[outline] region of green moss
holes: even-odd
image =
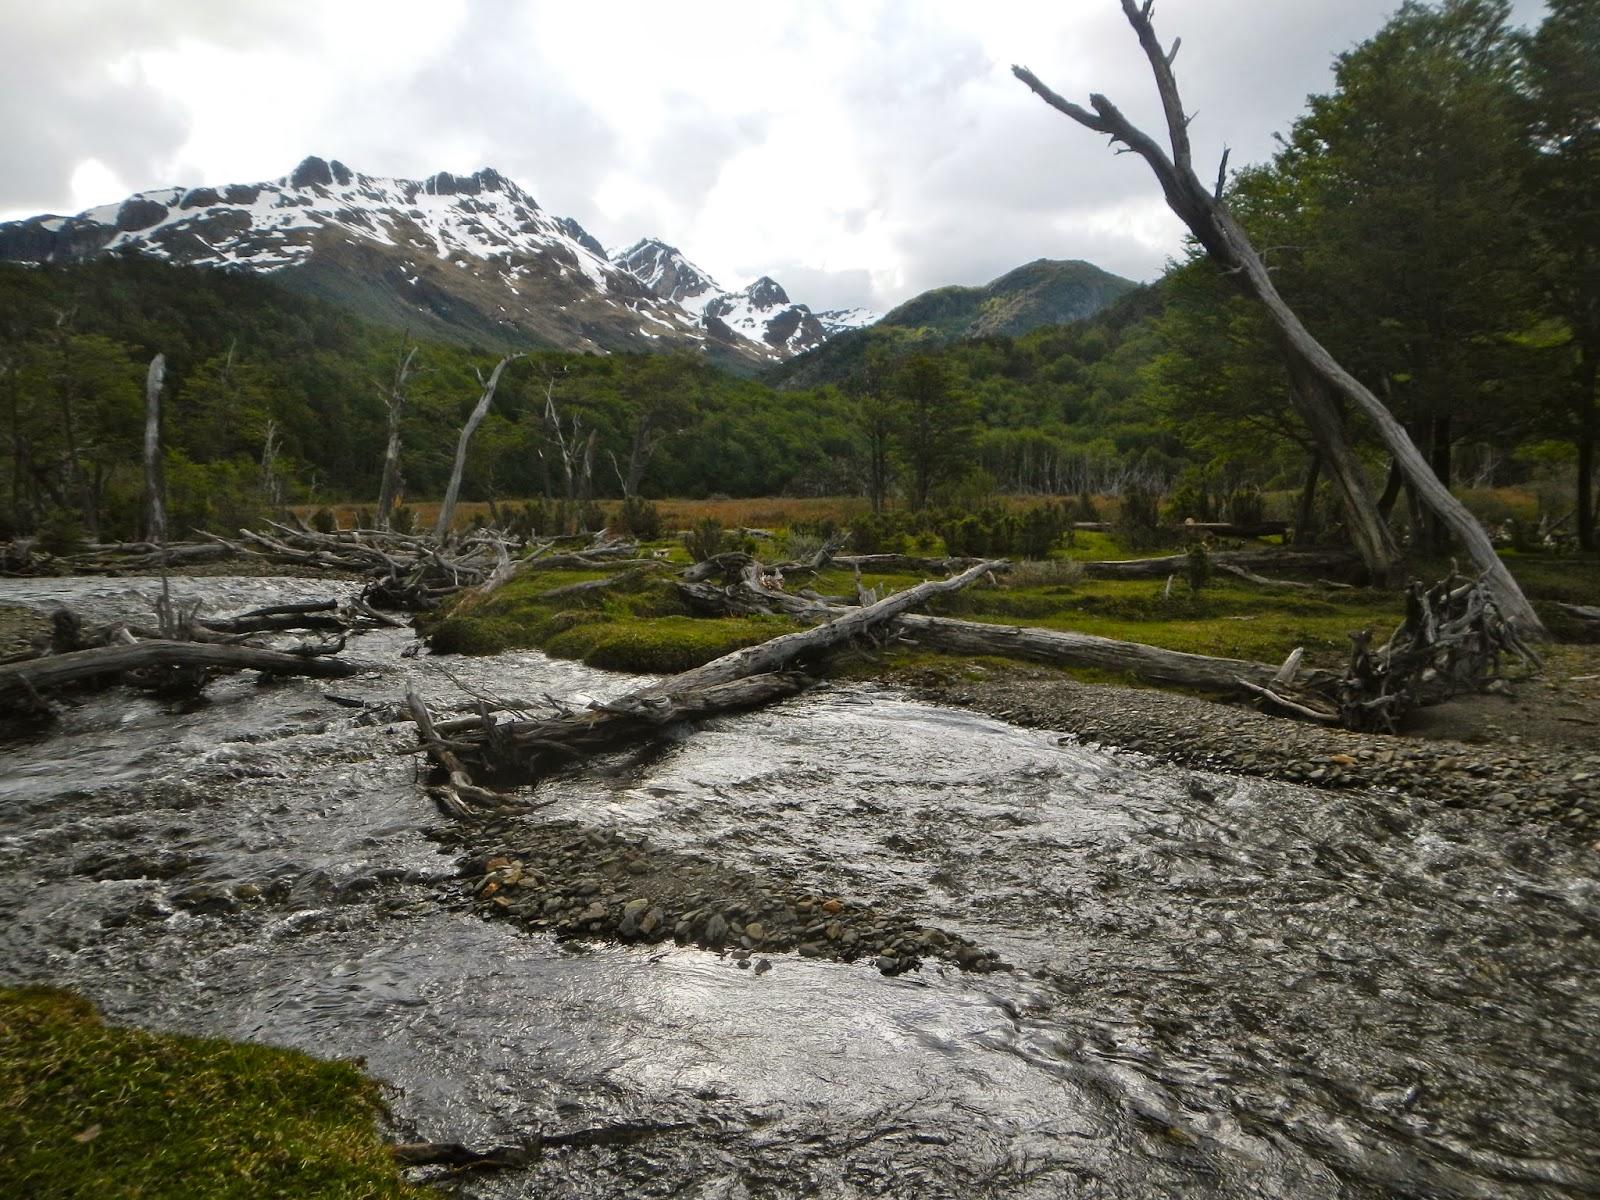
[[[376,1128],[383,1109],[378,1085],[347,1063],[321,1061],[294,1051],[203,1038],[159,1035],[105,1025],[90,1005],[72,994],[50,989],[0,988],[0,1147],[4,1148],[7,1194],[41,1199],[98,1197],[206,1199],[278,1196],[341,1198],[426,1197],[433,1192],[405,1183]]]
[[[929,612],[985,622],[1028,625],[1086,633],[1199,654],[1275,662],[1304,646],[1312,663],[1335,668],[1347,661],[1350,633],[1370,627],[1381,641],[1404,615],[1401,591],[1319,588],[1309,591],[1266,589],[1230,578],[1217,578],[1196,593],[1182,583],[1167,594],[1165,580],[1084,580],[1011,583],[1002,577],[999,588],[984,583],[931,601]],[[647,576],[585,596],[541,599],[551,589],[609,574],[553,571],[521,578],[479,604],[469,600],[432,623],[434,648],[478,654],[528,646],[604,668],[652,673],[684,670],[793,628],[784,618],[696,618],[685,609],[669,575]],[[1600,555],[1518,556],[1512,567],[1559,637],[1569,632],[1551,601],[1590,602],[1600,591]],[[803,583],[823,595],[854,597],[856,575],[834,568]],[[918,574],[879,574],[862,577],[861,583],[884,596],[922,581]],[[1127,553],[1112,537],[1096,534],[1095,557],[1116,557]],[[1413,572],[1426,579],[1443,576],[1449,564],[1420,563]]]
[[[696,667],[738,649],[763,642],[794,628],[793,623],[781,618],[733,618],[699,619],[683,616],[665,616],[654,618],[642,617],[586,622],[549,638],[540,647],[553,656],[578,659],[597,668],[646,673],[675,673]]]

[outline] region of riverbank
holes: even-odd
[[[1553,647],[1545,675],[1521,680],[1501,692],[1461,698],[1422,713],[1415,729],[1403,735],[1359,733],[1276,717],[1242,707],[1169,692],[1080,682],[1054,670],[956,661],[930,664],[925,660],[875,673],[878,680],[918,698],[968,709],[1024,726],[1063,731],[1086,743],[1145,753],[1173,763],[1331,789],[1363,788],[1404,793],[1433,806],[1491,809],[1507,817],[1546,825],[1600,852],[1600,646]]]
[[[68,992],[45,988],[0,988],[0,1145],[7,1147],[5,1173],[14,1195],[43,1200],[104,1196],[188,1197],[194,1200],[265,1196],[311,1196],[342,1200],[419,1200],[436,1192],[407,1183],[377,1128],[386,1113],[381,1088],[350,1063],[324,1061],[296,1051],[203,1038],[153,1033],[106,1024],[88,1002]]]

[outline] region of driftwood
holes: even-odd
[[[310,657],[279,651],[244,646],[159,640],[149,640],[45,656],[0,667],[0,706],[29,703],[47,692],[91,680],[138,670],[163,667],[194,667],[225,670],[255,670],[272,675],[299,675],[326,678],[348,677],[362,669],[347,661],[323,657]]]
[[[1237,563],[1216,561],[1216,556],[1212,556],[1211,562],[1216,569],[1232,575],[1259,586],[1307,590],[1312,590],[1316,585],[1303,581],[1274,579],[1256,573]]]
[[[1278,668],[1262,663],[1204,656],[1085,634],[906,613],[896,617],[886,630],[894,637],[946,653],[1007,657],[1059,666],[1101,669],[1126,674],[1149,682],[1237,695],[1241,678],[1265,684],[1277,677]],[[677,584],[681,596],[696,610],[714,615],[746,615],[780,612],[803,619],[837,620],[858,609],[813,600],[761,586],[750,573],[729,588],[685,580]]]
[[[1510,656],[1538,666],[1538,658],[1501,614],[1482,580],[1462,585],[1454,577],[1430,588],[1414,583],[1407,593],[1407,617],[1383,648],[1372,650],[1369,630],[1352,634],[1353,654],[1344,673],[1302,668],[1303,651],[1296,650],[1282,666],[1200,655],[1083,634],[904,613],[887,625],[890,635],[939,651],[1015,658],[1059,666],[1110,670],[1153,683],[1258,698],[1304,718],[1356,729],[1395,728],[1409,710],[1477,688],[1498,675],[1502,658]],[[849,613],[863,611],[767,586],[760,564],[750,560],[727,587],[685,578],[677,584],[681,597],[695,610],[716,615],[782,613],[804,620],[844,621]]]
[[[1201,181],[1193,168],[1189,124],[1173,70],[1178,44],[1169,52],[1161,46],[1150,19],[1154,0],[1121,0],[1123,11],[1147,58],[1162,102],[1170,152],[1136,126],[1104,95],[1093,94],[1088,109],[1063,99],[1024,67],[1013,67],[1015,75],[1050,106],[1092,131],[1108,136],[1142,158],[1157,177],[1169,207],[1181,218],[1208,254],[1241,290],[1262,304],[1291,380],[1290,396],[1317,443],[1323,466],[1342,496],[1351,536],[1374,578],[1381,582],[1399,562],[1399,551],[1375,502],[1339,406],[1347,403],[1369,420],[1391,453],[1412,491],[1465,547],[1500,613],[1531,637],[1547,636],[1539,617],[1474,517],[1437,477],[1404,428],[1385,404],[1335,360],[1282,298],[1262,258],[1223,200],[1226,178],[1226,153],[1214,188]]]
[[[565,713],[549,718],[493,722],[486,711],[477,727],[454,733],[447,745],[419,718],[425,748],[455,784],[456,769],[463,762],[488,776],[506,773],[525,778],[535,774],[550,757],[565,759],[608,748],[680,720],[764,704],[801,690],[809,681],[791,668],[861,636],[869,635],[902,613],[938,594],[960,590],[1006,564],[997,561],[979,564],[952,578],[922,583],[868,607],[851,610],[822,625],[788,633],[638,689],[581,713]]]
[[[1213,553],[1206,556],[1211,566],[1226,570],[1236,567],[1245,570],[1276,567],[1299,571],[1319,571],[1352,567],[1354,561],[1348,553],[1335,551],[1313,552],[1263,550]],[[1098,579],[1141,578],[1163,578],[1184,572],[1189,562],[1187,553],[1146,559],[1095,561],[1079,563],[1086,577]]]

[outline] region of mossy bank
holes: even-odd
[[[380,1087],[350,1063],[322,1061],[294,1051],[197,1037],[162,1035],[106,1024],[88,1002],[64,990],[0,987],[0,1145],[4,1154],[4,1194],[36,1200],[73,1200],[116,1197],[144,1200],[253,1200],[273,1196],[316,1197],[320,1200],[416,1200],[437,1194],[405,1181],[378,1129],[385,1112]]]

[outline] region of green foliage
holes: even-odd
[[[1247,526],[1261,524],[1266,518],[1266,500],[1260,488],[1250,483],[1236,488],[1228,494],[1224,506],[1227,519],[1235,524]]]
[[[1071,523],[1070,516],[1064,507],[1054,502],[1049,502],[1025,510],[1018,522],[1018,531],[1013,550],[1024,559],[1040,560],[1048,558]]]
[[[725,545],[724,531],[721,523],[714,518],[709,516],[700,520],[684,534],[683,541],[693,561],[700,562],[710,559],[723,552]]]
[[[1148,549],[1162,544],[1166,539],[1160,520],[1160,496],[1153,490],[1139,483],[1132,483],[1124,489],[1121,496],[1118,517],[1115,523],[1117,535],[1131,547],[1138,549]]]
[[[656,505],[635,495],[626,498],[620,508],[616,523],[619,530],[628,534],[640,542],[658,541],[662,536],[664,529],[662,516]]]
[[[1200,592],[1212,578],[1212,569],[1208,553],[1203,542],[1196,541],[1189,548],[1185,557],[1184,574],[1191,592]]]
[[[57,556],[73,555],[83,551],[87,543],[80,516],[71,510],[61,509],[53,512],[38,529],[38,548],[45,552]]]
[[[1047,559],[1067,526],[1067,510],[1052,501],[1017,513],[993,505],[965,515],[954,512],[944,514],[937,527],[949,555],[962,557],[1010,556],[1026,559]]]
[[[911,524],[903,513],[875,513],[857,518],[850,526],[850,550],[859,554],[904,553],[908,550]]]
[[[405,1182],[376,1129],[384,1107],[378,1086],[348,1063],[321,1061],[294,1051],[204,1038],[160,1035],[106,1025],[86,1002],[66,992],[35,988],[0,988],[0,1144],[7,1147],[8,1194],[42,1200],[103,1196],[245,1200],[265,1196],[313,1196],[339,1200],[422,1197],[433,1193]]]

